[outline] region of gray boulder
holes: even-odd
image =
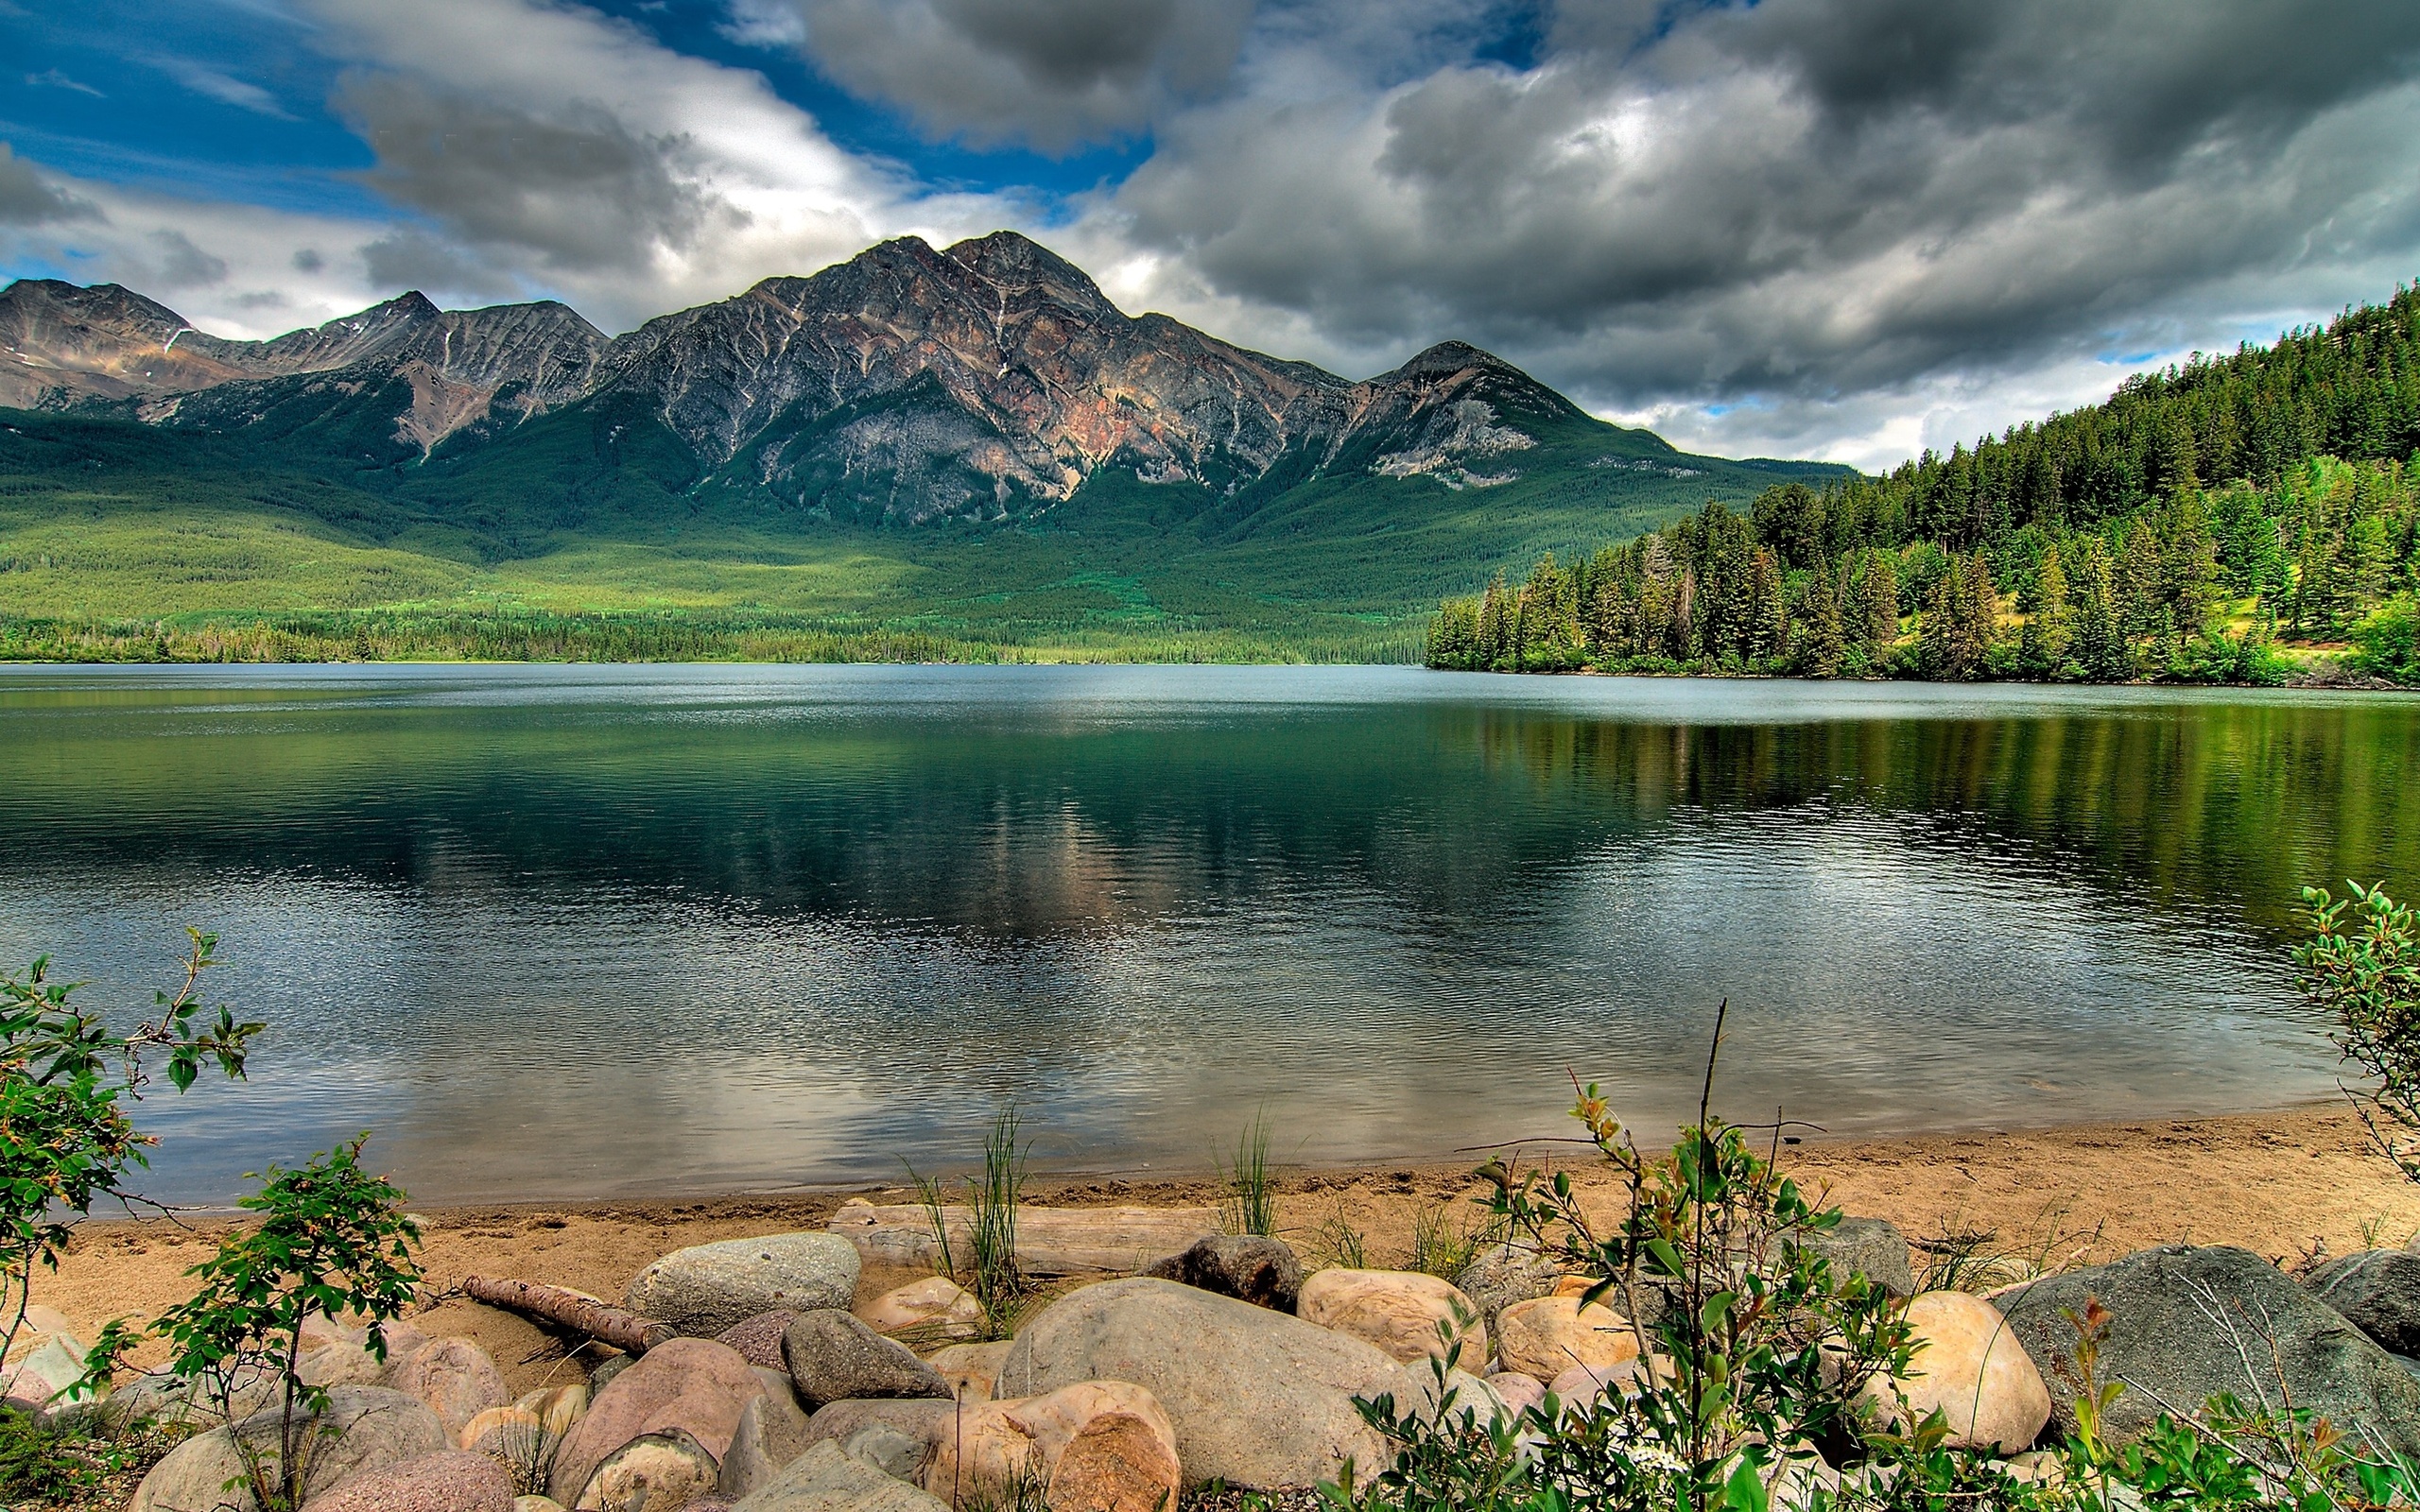
[[[306,1499],[331,1490],[354,1477],[453,1448],[439,1418],[423,1404],[404,1394],[377,1387],[339,1386],[330,1390],[327,1410],[319,1420],[322,1433],[312,1455]],[[128,1512],[216,1512],[232,1501],[226,1486],[245,1473],[235,1435],[273,1460],[280,1446],[280,1423],[276,1412],[264,1412],[186,1440],[155,1465],[138,1487]]]
[[[1143,1273],[1284,1313],[1294,1313],[1304,1280],[1304,1267],[1288,1245],[1272,1237],[1222,1235],[1203,1238],[1185,1250],[1156,1262]]]
[[[808,1416],[798,1402],[789,1378],[782,1372],[758,1366],[754,1371],[766,1391],[747,1403],[719,1467],[717,1493],[735,1502],[768,1484],[809,1447]]]
[[[800,1400],[810,1412],[833,1401],[870,1399],[949,1399],[954,1395],[950,1384],[941,1374],[900,1343],[885,1338],[845,1310],[826,1309],[801,1314],[783,1334],[782,1354]]]
[[[2420,1254],[2406,1250],[2370,1250],[2330,1260],[2300,1277],[2303,1286],[2320,1300],[2340,1313],[2390,1352],[2408,1356],[2420,1354]]]
[[[577,1507],[611,1461],[630,1446],[647,1440],[664,1440],[673,1448],[693,1448],[694,1478],[712,1487],[752,1401],[768,1394],[765,1381],[735,1350],[709,1340],[684,1336],[651,1349],[593,1397],[589,1409],[572,1426],[560,1444],[551,1469],[549,1494],[565,1507]]]
[[[777,1478],[736,1503],[733,1512],[949,1512],[947,1503],[921,1489],[895,1479],[875,1467],[847,1453],[837,1444],[826,1440],[814,1446]]]
[[[829,1441],[846,1444],[866,1429],[878,1426],[890,1429],[929,1449],[957,1420],[960,1410],[959,1402],[927,1399],[882,1399],[834,1401],[820,1408],[808,1418],[806,1436],[808,1444]]]
[[[1086,1285],[1052,1304],[1021,1332],[1001,1369],[998,1389],[1002,1397],[1037,1395],[1087,1381],[1116,1380],[1142,1385],[1163,1406],[1176,1431],[1178,1454],[1188,1485],[1216,1479],[1239,1487],[1309,1486],[1335,1478],[1348,1457],[1365,1476],[1389,1461],[1388,1448],[1355,1411],[1354,1397],[1388,1393],[1409,1400],[1409,1375],[1376,1347],[1276,1312],[1157,1278],[1134,1278]]]
[[[166,1426],[219,1426],[232,1415],[221,1411],[217,1398],[201,1384],[162,1370],[145,1375],[114,1390],[100,1407],[103,1422],[117,1428],[140,1419]],[[279,1373],[266,1367],[254,1367],[236,1373],[227,1400],[234,1418],[246,1418],[273,1404],[281,1393]]]
[[[1913,1297],[1919,1289],[1910,1264],[1910,1246],[1903,1233],[1892,1223],[1881,1218],[1845,1217],[1831,1229],[1800,1237],[1801,1247],[1828,1261],[1835,1275],[1842,1280],[1860,1273],[1893,1297]]]
[[[1481,1249],[1453,1280],[1453,1283],[1478,1306],[1490,1339],[1499,1338],[1499,1317],[1504,1309],[1513,1303],[1549,1295],[1564,1272],[1560,1263],[1544,1255],[1531,1246],[1499,1243]]]
[[[2202,1413],[2209,1398],[2223,1391],[2253,1406],[2307,1408],[2345,1433],[2405,1454],[2420,1453],[2420,1384],[2353,1324],[2258,1256],[2238,1248],[2173,1246],[2141,1251],[2107,1265],[2051,1277],[1997,1294],[1993,1297],[2051,1389],[2054,1428],[2066,1433],[2075,1427],[2077,1329],[2066,1314],[2082,1315],[2094,1298],[2109,1313],[2109,1332],[2100,1349],[2099,1375],[2128,1387],[2104,1418],[2106,1436],[2120,1445],[2139,1437],[2164,1410],[2181,1417]]]
[[[779,1310],[848,1309],[853,1303],[861,1264],[856,1249],[846,1239],[828,1233],[799,1232],[714,1243],[682,1249],[649,1263],[631,1282],[626,1301],[630,1309],[686,1334],[709,1338],[760,1314]]]

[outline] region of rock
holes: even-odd
[[[1852,1274],[1861,1274],[1894,1297],[1913,1297],[1918,1289],[1910,1264],[1909,1246],[1903,1233],[1886,1219],[1864,1217],[1845,1217],[1829,1230],[1801,1235],[1797,1242],[1806,1250],[1829,1261],[1835,1276],[1844,1280]]]
[[[845,1310],[826,1309],[802,1314],[784,1334],[783,1354],[800,1400],[811,1411],[835,1400],[889,1398],[949,1398],[953,1391],[948,1382],[904,1346],[885,1338]]]
[[[231,1415],[239,1420],[270,1405],[280,1394],[279,1376],[266,1367],[255,1367],[239,1373],[228,1397],[229,1414],[221,1412],[211,1389],[166,1372],[149,1373],[116,1389],[106,1403],[105,1420],[118,1426],[143,1419],[167,1426],[223,1424]]]
[[[2420,1386],[2360,1330],[2257,1256],[2239,1248],[2172,1246],[2140,1251],[2110,1264],[2047,1278],[1996,1294],[1997,1304],[2045,1380],[2053,1400],[2053,1421],[2063,1432],[2072,1430],[2077,1332],[2065,1314],[2097,1298],[2110,1315],[2098,1370],[2102,1381],[2123,1378],[2134,1384],[2106,1414],[2104,1432],[2115,1444],[2132,1443],[2157,1418],[2164,1400],[2181,1413],[2199,1413],[2213,1393],[2231,1392],[2250,1406],[2283,1407],[2280,1378],[2295,1407],[2308,1409],[2348,1434],[2375,1434],[2384,1446],[2408,1454],[2420,1452]]]
[[[1513,1371],[1505,1371],[1488,1376],[1485,1383],[1510,1411],[1517,1415],[1542,1404],[1547,1389],[1546,1383],[1531,1375]]]
[[[716,1336],[717,1340],[735,1349],[752,1366],[778,1370],[786,1368],[781,1352],[782,1336],[799,1314],[794,1310],[781,1309],[757,1314],[729,1328]]]
[[[1286,1243],[1270,1237],[1220,1235],[1201,1239],[1187,1249],[1154,1263],[1144,1273],[1285,1313],[1295,1313],[1305,1275],[1300,1260]]]
[[[960,1413],[960,1404],[933,1399],[888,1399],[832,1402],[817,1410],[808,1419],[806,1435],[809,1444],[827,1441],[843,1443],[869,1426],[885,1426],[929,1446],[953,1426]]]
[[[677,1338],[655,1348],[614,1378],[566,1435],[557,1453],[548,1493],[570,1508],[598,1504],[585,1498],[591,1480],[601,1472],[607,1459],[642,1436],[680,1435],[706,1457],[703,1485],[690,1494],[701,1495],[712,1488],[748,1403],[767,1389],[755,1369],[729,1347],[701,1338]],[[669,1442],[622,1467],[616,1490],[626,1493],[655,1485],[666,1492],[695,1477],[675,1463],[683,1445]]]
[[[1547,1389],[1565,1408],[1593,1404],[1609,1391],[1627,1392],[1637,1372],[1637,1360],[1634,1359],[1606,1366],[1574,1366],[1559,1373],[1548,1382]]]
[[[1408,1374],[1376,1347],[1279,1313],[1167,1280],[1137,1278],[1090,1284],[1061,1298],[1026,1325],[1000,1368],[1001,1389],[1046,1392],[1089,1381],[1132,1382],[1150,1392],[1170,1419],[1184,1473],[1191,1484],[1216,1479],[1241,1487],[1305,1486],[1334,1479],[1344,1457],[1354,1458],[1365,1473],[1387,1461],[1387,1448],[1352,1406],[1356,1394],[1405,1393]]]
[[[675,1429],[642,1435],[611,1452],[597,1466],[574,1506],[574,1512],[671,1512],[715,1493],[719,1471],[714,1455],[684,1432]]]
[[[1107,1484],[1122,1481],[1133,1465],[1166,1463],[1173,1476],[1177,1461],[1174,1427],[1157,1401],[1143,1387],[1121,1381],[1088,1381],[1036,1397],[961,1407],[956,1420],[939,1436],[924,1478],[925,1488],[961,1507],[971,1501],[1013,1502],[1021,1485],[1046,1485],[1062,1467],[1064,1456],[1095,1422],[1113,1417],[1132,1419],[1161,1443],[1157,1452],[1101,1445],[1102,1465],[1075,1473],[1098,1493]],[[1167,1491],[1173,1506],[1174,1482]]]
[[[2012,1333],[2003,1315],[1986,1299],[1959,1292],[1930,1292],[1910,1300],[1905,1314],[1916,1350],[1908,1378],[1869,1383],[1867,1390],[1881,1406],[1884,1420],[1894,1426],[1921,1420],[1936,1408],[1942,1411],[1949,1428],[1948,1448],[1987,1449],[2003,1455],[2028,1450],[2051,1416],[2050,1395],[2038,1367]]]
[[[539,1389],[525,1394],[512,1404],[537,1414],[544,1420],[549,1432],[562,1435],[587,1411],[591,1397],[591,1387],[585,1383],[575,1382],[555,1387]]]
[[[865,1321],[879,1332],[890,1333],[917,1328],[941,1338],[972,1338],[981,1331],[982,1314],[977,1298],[945,1277],[937,1276],[890,1291],[866,1308]]]
[[[514,1498],[514,1512],[566,1512],[550,1498],[540,1495],[524,1495]]]
[[[1182,1485],[1181,1464],[1167,1439],[1142,1418],[1126,1412],[1110,1412],[1089,1420],[1062,1451],[1046,1483],[1045,1502],[1048,1512],[1174,1512]]]
[[[340,1386],[331,1389],[326,1412],[319,1419],[324,1429],[310,1461],[306,1501],[354,1477],[452,1448],[441,1422],[423,1405],[409,1396],[376,1387]],[[265,1411],[188,1439],[155,1465],[137,1489],[128,1512],[215,1512],[229,1503],[228,1482],[240,1479],[245,1471],[236,1449],[235,1435],[274,1458],[281,1438],[278,1414]]]
[[[482,1455],[456,1451],[442,1451],[354,1476],[333,1489],[311,1500],[306,1512],[513,1512],[516,1501],[510,1480],[502,1467]]]
[[[2301,1283],[2317,1298],[2338,1312],[2390,1352],[2409,1356],[2420,1353],[2420,1254],[2410,1250],[2369,1250],[2328,1261],[2301,1276]]]
[[[745,1407],[729,1449],[721,1459],[717,1493],[736,1502],[768,1483],[810,1446],[808,1415],[801,1408],[788,1377],[781,1371],[757,1367],[756,1373],[766,1392]]]
[[[427,1335],[412,1324],[388,1321],[379,1332],[386,1350],[383,1356],[370,1345],[367,1329],[346,1328],[320,1316],[306,1320],[302,1330],[306,1350],[296,1371],[304,1383],[318,1385],[389,1385],[398,1365],[429,1342]]]
[[[1028,1275],[1056,1276],[1099,1273],[1124,1275],[1138,1271],[1156,1258],[1184,1250],[1199,1240],[1221,1232],[1218,1209],[1099,1208],[1067,1209],[1024,1206],[1018,1210],[1017,1260]],[[854,1198],[844,1202],[828,1226],[830,1233],[846,1238],[869,1263],[909,1268],[931,1269],[941,1255],[927,1210],[920,1204],[876,1205]],[[967,1209],[953,1205],[942,1210],[956,1254],[969,1253],[970,1220]]]
[[[1599,1303],[1632,1317],[1651,1337],[1679,1303],[1680,1286],[1677,1281],[1641,1275],[1629,1282],[1616,1281]],[[1548,1294],[1557,1297],[1582,1297],[1598,1284],[1599,1277],[1580,1275],[1564,1276]],[[1628,1309],[1634,1304],[1636,1311],[1631,1314]]]
[[[949,1512],[947,1504],[918,1488],[894,1479],[874,1466],[848,1454],[837,1444],[827,1440],[815,1445],[771,1482],[736,1504],[733,1512]]]
[[[548,1435],[544,1418],[534,1410],[514,1403],[485,1410],[475,1416],[455,1436],[459,1448],[508,1462],[520,1452],[523,1444],[533,1444]]]
[[[1500,1314],[1496,1344],[1504,1368],[1547,1381],[1576,1365],[1603,1369],[1635,1358],[1639,1352],[1637,1332],[1615,1311],[1599,1303],[1583,1307],[1578,1297],[1540,1297],[1510,1304]]]
[[[507,1404],[511,1399],[499,1369],[484,1350],[467,1339],[451,1337],[430,1340],[394,1368],[388,1384],[417,1399],[435,1412],[457,1440],[468,1423],[479,1414]]]
[[[86,1372],[84,1358],[88,1348],[71,1334],[62,1332],[44,1335],[20,1336],[10,1352],[7,1374],[0,1376],[0,1396],[30,1412],[39,1412],[74,1400],[68,1394]]]
[[[1304,1320],[1371,1343],[1400,1362],[1409,1363],[1459,1349],[1456,1364],[1474,1371],[1484,1365],[1489,1353],[1486,1332],[1477,1308],[1464,1294],[1442,1279],[1415,1272],[1332,1269],[1313,1273],[1302,1286],[1297,1312]],[[1438,1332],[1441,1323],[1454,1330],[1451,1346]]]
[[[857,1430],[841,1445],[846,1452],[906,1483],[919,1483],[935,1445],[929,1440],[913,1436],[887,1423],[873,1423]]]
[[[995,1342],[952,1345],[936,1351],[925,1362],[948,1383],[959,1400],[968,1401],[986,1401],[999,1395],[997,1387],[999,1370],[1012,1346],[1009,1340]]]
[[[626,1302],[631,1310],[662,1322],[683,1333],[708,1338],[759,1314],[777,1310],[847,1309],[852,1306],[861,1263],[856,1247],[834,1234],[788,1233],[696,1246],[666,1256],[646,1266],[631,1283]]]
[[[616,1352],[598,1362],[589,1372],[586,1382],[592,1400],[598,1394],[619,1374],[635,1363],[636,1356]]]
[[[1499,1337],[1498,1315],[1510,1304],[1550,1294],[1562,1278],[1560,1263],[1544,1256],[1530,1246],[1501,1243],[1483,1248],[1454,1279],[1454,1284],[1476,1304],[1491,1338]]]

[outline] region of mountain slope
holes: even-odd
[[[775,604],[1015,641],[1085,627],[1185,634],[1224,627],[1281,636],[1312,623],[1408,626],[1472,552],[1521,552],[1648,527],[1711,496],[1744,500],[1775,478],[1826,479],[1843,469],[1686,457],[1651,434],[1602,423],[1500,358],[1451,341],[1363,382],[1233,346],[1161,315],[1126,316],[1073,264],[1004,232],[942,249],[902,238],[807,277],[769,279],[733,299],[664,317],[610,340],[560,303],[448,312],[411,293],[343,319],[258,343],[209,337],[131,291],[30,281],[0,290],[0,404],[30,411],[0,418],[0,570],[64,511],[153,537],[181,512],[242,515],[260,567],[248,578],[142,585],[172,555],[128,537],[119,576],[10,580],[22,603],[83,612],[145,612],[288,601],[296,541],[348,531],[363,550],[427,553],[463,592],[540,593],[557,608],[629,599],[691,607]],[[379,603],[378,573],[341,600]]]

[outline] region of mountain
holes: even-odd
[[[1393,370],[1361,381],[1231,345],[1161,315],[1124,315],[1083,271],[1022,235],[1004,232],[937,249],[913,237],[886,242],[811,276],[768,279],[733,299],[665,316],[612,339],[553,301],[444,312],[415,292],[320,326],[253,343],[210,336],[132,290],[28,279],[0,290],[0,404],[23,411],[0,439],[0,477],[78,468],[221,474],[290,478],[320,522],[488,563],[542,559],[596,541],[695,541],[701,529],[777,538],[779,554],[843,549],[935,567],[941,541],[961,546],[943,576],[972,578],[1026,550],[1020,540],[1080,537],[1059,556],[1127,577],[1149,559],[1332,550],[1348,539],[1437,532],[1514,549],[1600,537],[1610,524],[1642,525],[1713,495],[1743,499],[1776,478],[1834,476],[1839,468],[1686,457],[1652,434],[1600,422],[1510,364],[1459,341],[1437,344]],[[1291,604],[1334,575],[1262,560],[1219,579],[1236,595],[1281,581]],[[1389,615],[1412,613],[1421,593],[1383,573],[1371,586]]]

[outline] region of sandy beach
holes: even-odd
[[[2365,1147],[2360,1122],[2341,1105],[2206,1119],[2083,1125],[2031,1131],[1804,1143],[1782,1151],[1787,1167],[1851,1212],[1893,1219],[1927,1257],[1927,1246],[2007,1257],[2006,1263],[2070,1269],[2166,1241],[2240,1245],[2273,1260],[2403,1244],[2420,1230],[2420,1191]],[[465,1274],[521,1277],[618,1298],[634,1272],[666,1251],[711,1240],[822,1226],[847,1194],[428,1209],[423,1257],[431,1299],[413,1319],[424,1332],[473,1337],[493,1355],[517,1391],[562,1379],[578,1366],[551,1358],[547,1337],[519,1318],[460,1299],[455,1290]],[[59,1274],[38,1278],[34,1295],[88,1332],[112,1316],[147,1317],[185,1294],[182,1272],[205,1255],[227,1220],[95,1220],[79,1231]],[[1316,1256],[1319,1227],[1339,1220],[1366,1235],[1371,1264],[1401,1263],[1418,1216],[1438,1207],[1476,1214],[1461,1199],[1478,1191],[1465,1164],[1286,1173],[1279,1208],[1284,1236]],[[1201,1179],[1032,1181],[1035,1204],[1179,1206],[1214,1201],[1207,1172]],[[917,1275],[870,1268],[858,1295],[868,1300]],[[1612,1181],[1585,1161],[1571,1167],[1583,1187],[1611,1201]],[[873,1201],[910,1201],[908,1193],[874,1188]],[[1569,1145],[1544,1152],[1568,1161]]]

